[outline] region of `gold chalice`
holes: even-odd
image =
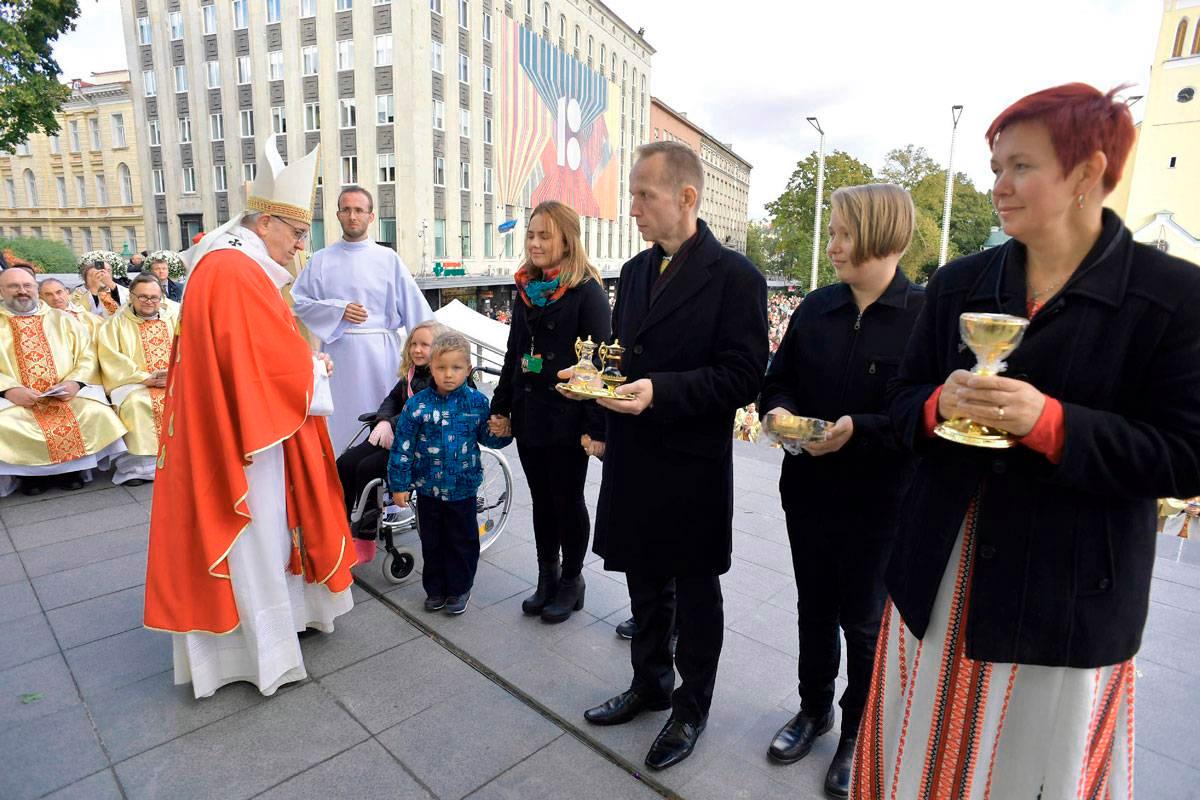
[[[1021,342],[1029,321],[1022,317],[1004,314],[967,312],[960,315],[960,331],[963,342],[975,353],[978,361],[972,370],[972,374],[993,376],[1002,373],[1007,366],[1003,359],[1012,353]],[[980,424],[967,418],[957,418],[940,423],[934,430],[938,436],[957,443],[987,448],[1000,449],[1013,447],[1017,442],[1016,438],[1004,430]]]

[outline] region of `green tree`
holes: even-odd
[[[808,287],[810,282],[818,161],[818,153],[812,152],[798,163],[783,193],[766,207],[771,216],[771,225],[774,236],[774,248],[770,259],[772,268],[795,278],[801,286]],[[821,241],[825,241],[829,215],[829,198],[835,189],[873,182],[873,172],[869,166],[843,151],[837,150],[825,158],[825,180],[822,198],[822,224]],[[822,246],[818,265],[818,286],[823,286],[837,281],[836,274]]]
[[[964,173],[955,173],[948,246],[948,260],[978,251],[996,220],[989,195],[979,191]],[[911,191],[919,218],[923,216],[933,221],[936,232],[936,241],[931,252],[910,250],[908,258],[921,279],[927,278],[936,269],[940,250],[940,236],[943,211],[946,173],[943,168],[924,177]]]
[[[6,260],[28,263],[47,273],[73,273],[77,271],[77,262],[75,254],[62,243],[57,241],[32,238],[18,238],[10,239],[0,238],[0,253],[4,253]]]
[[[10,151],[36,133],[55,134],[60,129],[55,114],[70,95],[70,88],[58,81],[60,69],[52,53],[53,43],[61,34],[74,28],[74,21],[79,13],[79,0],[0,0],[0,151]]]
[[[748,225],[747,232],[746,257],[764,273],[769,271],[770,256],[768,250],[769,245],[767,231],[763,222],[751,220]]]
[[[893,149],[886,155],[884,164],[880,171],[879,181],[900,186],[911,192],[923,179],[942,168],[928,154],[925,148],[910,144],[902,148]]]

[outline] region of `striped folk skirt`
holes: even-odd
[[[1045,800],[1073,799],[1126,800],[1133,796],[1134,661],[1095,669],[1079,669],[971,661],[964,651],[974,545],[974,508],[967,515],[939,589],[924,640],[915,639],[890,601],[885,609],[876,651],[872,683],[855,754],[850,797],[856,800]]]

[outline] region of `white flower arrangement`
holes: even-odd
[[[186,269],[182,260],[178,253],[168,250],[158,250],[150,253],[144,260],[143,265],[144,266],[157,261],[165,261],[168,266],[168,275],[170,279],[178,281],[185,276]]]
[[[109,266],[114,278],[125,278],[127,274],[128,262],[116,252],[105,250],[93,250],[85,253],[79,258],[77,265],[82,275],[84,265],[89,265],[98,261],[103,262]]]

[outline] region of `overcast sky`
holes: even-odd
[[[800,0],[604,0],[634,29],[645,27],[647,41],[658,50],[652,61],[652,92],[723,141],[753,165],[749,214],[755,218],[783,190],[796,162],[817,147],[817,135],[804,118],[816,114],[826,132],[826,149],[843,149],[878,169],[887,150],[911,143],[924,146],[942,164],[949,153],[952,104],[964,104],[955,156],[955,170],[967,172],[982,190],[991,184],[983,133],[992,119],[1010,102],[1034,90],[1071,81],[1085,81],[1103,89],[1127,82],[1138,84],[1128,93],[1141,94],[1148,76],[1162,13],[1160,0],[933,0],[836,2]],[[126,67],[118,0],[84,0],[77,30],[61,40],[55,52],[66,77],[86,77],[90,72]]]

